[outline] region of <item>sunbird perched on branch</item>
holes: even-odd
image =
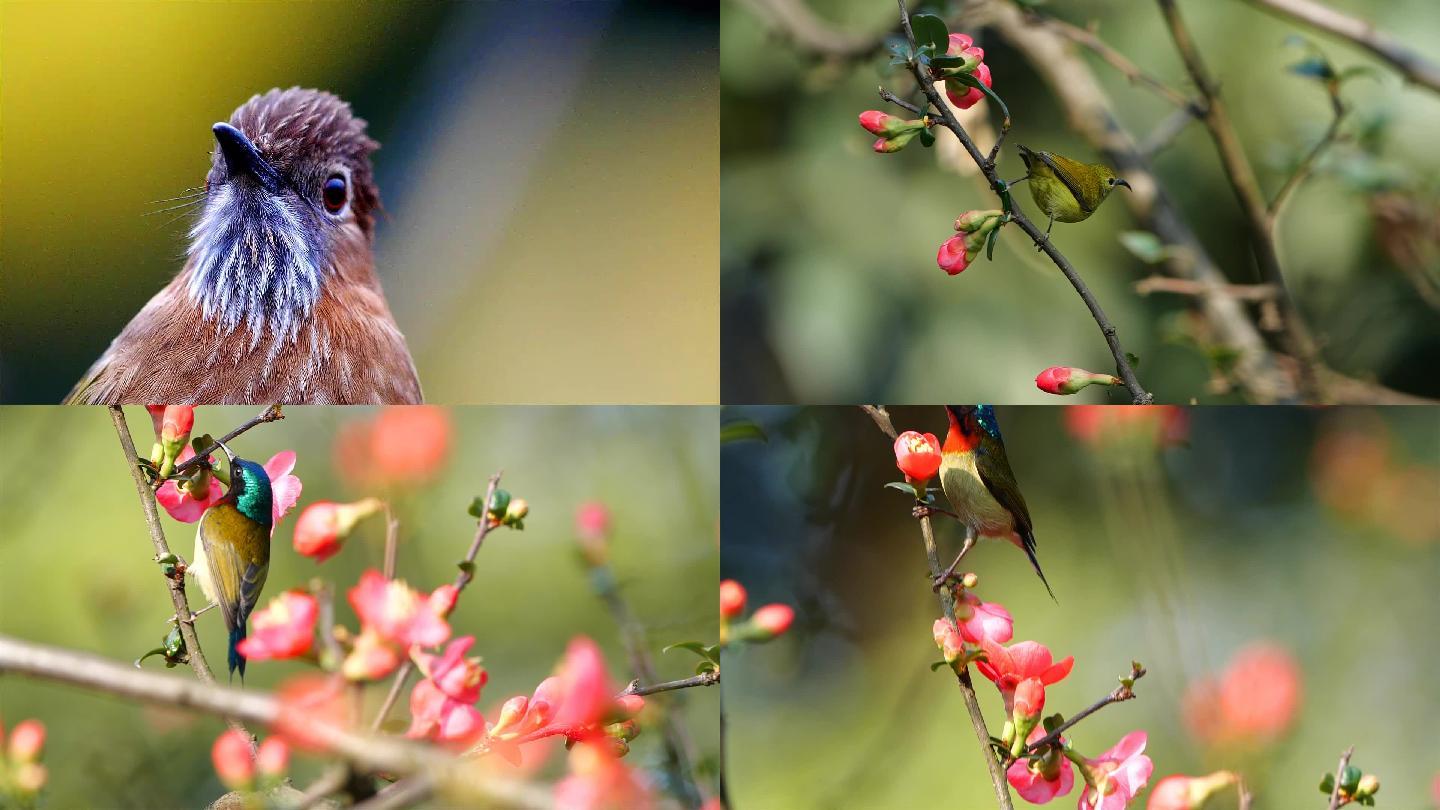
[[[237,668],[243,681],[246,663],[236,647],[246,637],[247,619],[257,603],[268,573],[272,519],[272,491],[270,477],[260,464],[238,458],[222,443],[229,462],[230,485],[223,497],[206,509],[199,521],[192,569],[206,597],[221,608],[228,634],[228,667],[232,678]]]
[[[1117,177],[1112,169],[1102,164],[1087,164],[1044,151],[1037,152],[1019,144],[1018,149],[1028,172],[1027,177],[1033,201],[1050,219],[1046,232],[1048,236],[1055,221],[1070,223],[1084,221],[1101,205],[1116,186],[1131,188],[1127,181]]]
[[[937,588],[954,575],[954,571],[979,536],[1005,537],[1024,551],[1053,599],[1054,595],[1038,563],[1035,538],[1028,509],[1009,464],[993,407],[989,405],[946,405],[949,429],[942,445],[942,458],[939,475],[943,491],[955,510],[952,514],[932,507],[920,507],[918,511],[939,511],[956,518],[969,529],[964,546],[947,571],[937,579]]]

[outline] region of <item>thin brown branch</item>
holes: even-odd
[[[281,404],[272,404],[261,413],[223,436],[202,452],[195,455],[183,463],[176,466],[171,476],[182,473],[200,464],[212,454],[220,449],[220,444],[229,442],[240,435],[259,425],[280,420],[284,418]],[[156,481],[156,487],[162,482]]]
[[[1258,302],[1273,300],[1278,296],[1278,291],[1272,286],[1267,284],[1251,285],[1229,284],[1217,284],[1165,276],[1149,276],[1134,283],[1134,288],[1139,295],[1147,295],[1158,293],[1166,293],[1191,296],[1200,296],[1212,294],[1222,294],[1241,301]]]
[[[1135,146],[1137,150],[1147,161],[1171,145],[1178,136],[1197,118],[1187,110],[1176,110],[1155,126],[1145,138]]]
[[[1012,207],[1011,218],[1062,272],[1086,305],[1101,331],[1111,352],[1117,373],[1125,385],[1135,404],[1151,404],[1154,398],[1139,382],[1125,351],[1118,339],[1118,332],[1086,284],[1065,256],[1053,245],[1048,236],[1035,226],[1018,207]],[[998,196],[1006,186],[998,175],[994,161],[982,154],[941,97],[928,70],[912,59],[908,68],[933,108],[937,111],[941,123],[957,137]],[[916,46],[905,0],[897,0],[903,29],[911,49]]]
[[[1337,810],[1342,806],[1341,795],[1341,784],[1344,772],[1348,766],[1354,751],[1353,744],[1342,753],[1335,774],[1334,784],[1328,806],[1330,810]]]
[[[1123,54],[1098,37],[1095,32],[1053,17],[1033,15],[1032,19],[1038,20],[1062,36],[1094,53],[1116,70],[1126,76],[1132,84],[1139,84],[1149,89],[1193,118],[1204,116],[1204,100],[1192,99],[1141,68]]]
[[[1290,196],[1311,174],[1321,154],[1338,139],[1340,129],[1347,112],[1338,95],[1338,90],[1332,89],[1330,93],[1332,120],[1321,138],[1304,157],[1291,175],[1277,192],[1267,208],[1267,220],[1272,231],[1283,206]]]
[[[1376,29],[1372,23],[1342,13],[1313,0],[1247,0],[1251,5],[1268,12],[1335,35],[1367,50],[1393,67],[1408,79],[1440,93],[1440,64],[1430,61],[1386,32]]]
[[[155,494],[139,465],[139,458],[122,407],[117,404],[110,407],[111,418],[140,501],[157,560],[172,555],[159,518]],[[207,684],[215,684],[216,680],[204,655],[194,624],[186,593],[183,573],[166,580],[174,609],[174,619],[185,643],[187,658],[197,678]],[[226,720],[231,728],[243,734],[250,742],[253,754],[255,746],[254,737],[239,720],[232,717]]]
[[[820,18],[801,0],[741,0],[739,1],[772,30],[788,38],[797,49],[818,57],[843,61],[864,59],[879,51],[883,44],[886,32],[869,35],[857,35],[840,30]]]
[[[1006,776],[995,756],[991,744],[990,737],[969,672],[969,667],[958,669],[956,675],[966,706],[968,715],[985,761],[997,802],[1002,810],[1014,810]],[[942,568],[933,534],[933,529],[930,516],[919,518],[922,536],[932,581],[940,576]],[[883,405],[861,405],[862,410],[870,416],[882,433],[892,440],[896,438],[897,434],[887,410]],[[943,615],[951,624],[955,622],[953,588],[938,588],[937,593]]]
[[[687,678],[643,686],[638,678],[631,681],[619,696],[633,695],[642,696],[689,688],[715,685],[720,682],[720,670],[709,670],[709,671]]]
[[[1261,280],[1279,289],[1286,349],[1299,363],[1299,381],[1302,392],[1311,401],[1324,401],[1318,370],[1319,360],[1313,340],[1285,284],[1266,204],[1254,173],[1230,119],[1227,106],[1220,96],[1218,86],[1210,74],[1177,5],[1176,0],[1157,0],[1171,37],[1191,78],[1205,102],[1203,121],[1217,150],[1226,176],[1245,216],[1250,232],[1253,252],[1260,270]]]
[[[1131,685],[1122,684],[1110,693],[1071,717],[1055,729],[1026,747],[1026,753],[1034,753],[1058,741],[1063,733],[1091,715],[1109,705],[1135,698],[1132,682],[1140,680],[1147,671],[1137,663],[1132,665],[1130,676]]]
[[[383,507],[383,512],[386,528],[383,570],[383,575],[387,580],[395,578],[398,549],[398,536],[399,524],[393,513],[390,503],[386,500]]]

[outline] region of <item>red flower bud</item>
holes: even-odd
[[[975,254],[969,251],[967,244],[967,235],[961,234],[947,239],[940,248],[937,255],[937,265],[951,275],[957,275],[967,268]]]
[[[270,737],[261,743],[258,749],[257,760],[258,769],[261,775],[270,778],[278,778],[284,775],[288,768],[289,758],[289,747],[281,737]]]
[[[792,624],[794,617],[794,611],[790,606],[782,604],[771,604],[762,607],[755,611],[751,618],[751,623],[763,634],[758,640],[769,640],[784,634]]]
[[[915,431],[905,431],[896,438],[894,445],[897,466],[905,475],[918,484],[922,484],[934,476],[939,469],[942,459],[940,443],[934,434],[928,433],[922,434]]]
[[[38,761],[44,745],[46,734],[45,726],[39,721],[32,719],[27,719],[17,724],[11,734],[9,745],[9,758],[22,763]]]
[[[250,746],[250,742],[242,732],[231,729],[219,735],[212,747],[212,758],[215,769],[222,783],[231,790],[248,790],[252,785],[255,773],[255,765]]]
[[[862,127],[873,134],[884,137],[894,135],[904,130],[907,122],[894,116],[875,110],[869,110],[859,115],[859,120]]]
[[[1045,392],[1058,395],[1074,394],[1091,384],[1121,385],[1122,381],[1113,375],[1092,373],[1082,369],[1067,367],[1050,367],[1041,372],[1036,379],[1036,384],[1039,389]]]
[[[744,612],[747,596],[744,587],[734,580],[727,579],[720,583],[720,614],[726,618],[735,618]]]
[[[1043,710],[1045,702],[1044,683],[1037,678],[1027,678],[1019,683],[1016,688],[1014,698],[1014,711],[1017,716],[1028,718],[1036,717]]]
[[[339,504],[327,501],[314,502],[303,511],[297,521],[292,544],[296,552],[321,562],[338,552],[342,544],[360,520],[383,509],[384,503],[374,498],[369,498],[350,504]]]

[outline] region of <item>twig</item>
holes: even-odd
[[[712,670],[687,678],[643,686],[638,678],[631,681],[629,685],[621,692],[620,696],[631,695],[644,696],[664,692],[694,687],[714,685],[720,683],[720,670]]]
[[[1347,110],[1339,98],[1338,89],[1331,89],[1330,98],[1332,113],[1332,120],[1323,136],[1305,156],[1269,204],[1266,211],[1269,227],[1273,230],[1283,205],[1294,191],[1311,173],[1321,154],[1336,141]]]
[[[1122,346],[1117,338],[1117,330],[1109,320],[1095,297],[1065,256],[1055,247],[1048,237],[1031,222],[1018,207],[1013,207],[1011,214],[1013,220],[1056,265],[1066,277],[1085,303],[1103,334],[1114,360],[1117,372],[1130,394],[1135,404],[1150,404],[1154,399],[1139,382]],[[994,161],[986,158],[978,149],[940,96],[928,71],[912,58],[908,67],[930,103],[936,110],[943,125],[956,136],[979,168],[997,195],[1006,187],[998,175]],[[916,46],[905,0],[897,0],[904,32],[911,49]]]
[[[485,509],[479,519],[475,535],[465,556],[459,566],[460,571],[454,582],[458,597],[473,579],[473,563],[486,537],[493,527],[488,517],[490,506],[504,470],[495,472],[489,479],[484,501]],[[382,726],[404,687],[406,681],[415,668],[413,662],[408,658],[397,672],[391,687],[371,724],[371,731],[378,731]],[[387,510],[387,524],[389,521],[389,514]]]
[[[1145,86],[1185,113],[1192,119],[1204,116],[1205,104],[1202,99],[1192,99],[1151,74],[1147,73],[1123,54],[1102,40],[1092,31],[1057,18],[1035,14],[1030,17],[1038,20],[1067,39],[1088,49],[1128,78],[1131,83]]]
[[[353,806],[355,810],[396,810],[416,805],[432,796],[437,786],[432,778],[425,774],[421,774],[400,780],[383,788],[372,797]]]
[[[1271,285],[1210,284],[1206,282],[1163,276],[1149,276],[1134,283],[1134,288],[1138,294],[1145,295],[1156,293],[1167,293],[1192,296],[1199,296],[1216,293],[1223,294],[1238,300],[1253,302],[1274,300],[1279,292]]]
[[[128,468],[135,484],[157,559],[171,555],[160,521],[154,492],[141,471],[139,459],[122,407],[112,404],[110,413]],[[192,614],[185,591],[184,575],[166,579],[175,612],[175,621],[185,643],[187,658],[197,678],[205,684],[215,684],[216,680],[206,660],[191,618]],[[254,737],[237,718],[226,717],[229,727],[242,733],[255,752]]]
[[[1321,30],[1345,39],[1365,49],[1391,65],[1408,79],[1440,93],[1440,64],[1428,61],[1423,55],[1400,42],[1391,35],[1375,28],[1373,24],[1344,14],[1313,0],[1247,0],[1251,5],[1266,11]]]
[[[329,796],[344,788],[351,778],[351,771],[349,765],[341,764],[329,768],[305,789],[297,804],[288,810],[308,810],[323,801]]]
[[[1113,691],[1090,706],[1077,713],[1055,729],[1040,739],[1028,745],[1025,750],[1028,753],[1034,753],[1058,741],[1063,733],[1090,715],[1111,704],[1133,699],[1135,695],[1133,687],[1122,684]],[[1146,674],[1146,669],[1135,664],[1130,675],[1131,682],[1138,681]]]
[[[396,561],[398,550],[398,534],[399,524],[394,516],[390,503],[386,501],[383,508],[386,527],[385,547],[383,569],[383,575],[387,580],[394,579],[396,568]]]
[[[1236,783],[1238,800],[1238,810],[1252,810],[1254,796],[1248,787],[1243,778],[1239,778]]]
[[[1344,772],[1348,766],[1354,751],[1354,746],[1352,745],[1345,750],[1340,757],[1338,766],[1335,775],[1334,784],[1329,803],[1329,810],[1336,810],[1342,805],[1341,798],[1341,784]]]
[[[284,418],[281,404],[272,404],[261,413],[223,436],[202,452],[196,454],[189,459],[175,467],[171,477],[180,474],[201,463],[216,451],[220,449],[220,444],[229,442],[240,435],[261,424],[277,421]]]
[[[1152,158],[1170,145],[1196,118],[1189,110],[1176,110],[1155,126],[1145,138],[1135,147],[1139,154],[1148,160]]]
[[[1228,111],[1174,0],[1157,0],[1176,48],[1187,70],[1205,102],[1205,113],[1201,119],[1209,132],[1219,154],[1226,176],[1246,218],[1251,234],[1252,247],[1263,281],[1276,287],[1280,292],[1279,304],[1282,311],[1287,349],[1299,364],[1301,390],[1313,401],[1323,401],[1316,350],[1313,341],[1285,284],[1275,244],[1271,220],[1256,178],[1228,115]]]
[[[1003,810],[1014,810],[1005,773],[1001,768],[992,750],[990,736],[974,690],[968,666],[956,673],[970,720],[984,757],[997,801]],[[926,516],[919,519],[932,580],[942,573],[930,518]],[[884,405],[861,405],[861,409],[870,416],[882,432],[893,441],[898,435],[888,412]],[[951,588],[939,588],[938,596],[944,617],[953,624],[955,620],[953,592]]]
[[[857,35],[838,30],[821,19],[801,0],[740,0],[743,4],[773,30],[787,36],[798,49],[827,59],[840,60],[863,59],[879,51],[884,42],[884,35]]]

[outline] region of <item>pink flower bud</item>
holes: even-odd
[[[1193,777],[1178,774],[1165,777],[1154,786],[1147,801],[1146,810],[1200,810],[1213,795],[1235,784],[1237,780],[1236,774],[1228,771],[1218,771],[1207,776]]]
[[[600,566],[606,563],[608,555],[608,540],[611,529],[611,515],[609,510],[604,504],[597,502],[590,502],[581,505],[576,512],[575,529],[581,552],[586,562],[592,566]]]
[[[1019,683],[1016,688],[1014,698],[1014,712],[1018,717],[1031,718],[1037,717],[1044,707],[1045,701],[1045,692],[1043,682],[1036,678],[1027,678]]]
[[[900,151],[912,140],[916,137],[924,126],[913,129],[907,129],[892,135],[878,139],[872,146],[873,151],[880,153],[892,153]]]
[[[933,433],[922,434],[915,431],[905,431],[895,438],[894,447],[897,467],[910,479],[918,484],[923,484],[935,475],[939,468],[942,460],[940,443]]]
[[[907,121],[880,111],[870,110],[860,114],[859,119],[862,127],[873,134],[884,137],[894,136],[920,123]]]
[[[727,579],[720,583],[720,614],[726,618],[735,618],[743,613],[747,597],[746,591],[742,585],[734,580]]]
[[[38,761],[44,745],[46,734],[45,726],[39,721],[32,719],[27,719],[16,725],[12,732],[9,744],[9,757],[16,762],[33,762]]]
[[[947,239],[941,246],[937,255],[937,265],[951,275],[957,275],[967,268],[974,255],[967,247],[967,234],[961,234]]]
[[[616,699],[617,713],[624,718],[629,718],[633,717],[643,710],[645,705],[645,700],[641,695],[622,695]]]
[[[790,606],[782,604],[771,604],[762,607],[755,611],[751,618],[752,624],[763,634],[760,640],[769,640],[784,634],[792,624],[794,617],[794,610]]]
[[[182,443],[187,441],[194,423],[194,407],[187,405],[165,406],[161,427],[161,440],[167,443],[178,441]]]
[[[998,226],[1004,215],[1002,210],[994,209],[968,210],[955,221],[955,230],[964,233],[973,233],[979,231],[988,232]]]
[[[944,618],[936,619],[932,627],[932,634],[937,647],[941,650],[943,658],[949,664],[953,664],[964,657],[964,642],[955,624]]]
[[[252,785],[255,773],[255,765],[250,746],[250,742],[242,732],[231,729],[219,735],[212,748],[212,758],[215,769],[222,783],[231,790],[248,790]]]
[[[431,594],[428,601],[431,610],[441,617],[448,617],[453,611],[458,599],[459,591],[454,584],[447,583],[436,588]]]
[[[1036,379],[1036,384],[1039,389],[1050,394],[1063,395],[1074,394],[1091,384],[1121,385],[1122,381],[1113,375],[1092,373],[1082,369],[1067,367],[1050,367],[1041,372]]]
[[[966,34],[950,33],[947,55],[954,56],[963,56],[976,62],[975,66],[967,71],[973,75],[988,88],[993,86],[990,70],[983,60],[985,51],[973,46],[973,39]],[[954,79],[945,81],[945,92],[951,103],[961,109],[968,109],[986,97],[979,89],[969,87]]]
[[[289,757],[289,747],[281,737],[269,737],[259,745],[256,764],[261,775],[270,778],[278,778],[283,776],[288,769]]]
[[[384,507],[384,503],[372,497],[352,503],[342,504],[326,501],[315,502],[307,507],[297,520],[293,540],[295,552],[322,562],[337,553],[360,520],[378,512]]]

